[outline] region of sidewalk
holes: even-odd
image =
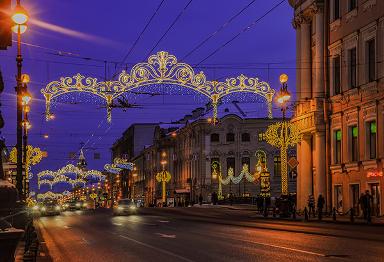
[[[220,208],[224,209],[244,211],[251,211],[258,212],[256,205],[244,204],[224,205],[220,205],[204,204],[200,206],[199,204],[195,204],[192,208],[205,208],[220,209]],[[356,224],[368,224],[362,217],[354,217],[354,222],[352,223],[349,215],[342,216],[337,214],[335,221],[332,216],[323,216],[321,222],[330,223]],[[296,219],[290,218],[279,218],[278,215],[274,218],[270,213],[267,218],[260,214],[255,214],[251,216],[251,218],[270,219],[282,220],[299,221],[304,221],[304,215],[296,215]],[[384,216],[379,217],[372,217],[372,222],[368,225],[373,225],[384,226]],[[310,217],[310,221],[316,222],[320,222],[317,217]]]

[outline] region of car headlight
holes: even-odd
[[[123,210],[123,207],[119,206],[116,208],[119,210]]]
[[[34,210],[38,210],[39,208],[39,206],[33,206],[32,210],[33,209]]]
[[[135,210],[136,208],[136,206],[130,206],[130,207],[131,210]]]
[[[46,208],[45,207],[41,207],[41,211],[46,211]]]
[[[76,207],[80,207],[81,206],[80,203],[76,203]]]
[[[83,207],[87,207],[87,204],[85,203],[84,202]]]
[[[55,210],[59,211],[60,210],[60,206],[55,206]]]

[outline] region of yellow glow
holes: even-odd
[[[163,165],[168,164],[166,163],[168,162],[164,160],[160,162],[162,166]]]
[[[162,152],[162,156],[161,154],[162,157],[166,157],[166,152]]]
[[[137,177],[139,175],[137,173],[133,173],[133,177]]]
[[[22,83],[26,84],[30,82],[30,76],[27,74],[22,74],[21,79]]]
[[[29,105],[25,105],[23,108],[23,109],[25,113],[29,113],[30,111],[30,106]]]
[[[19,27],[20,29],[20,34],[21,34],[25,33],[27,29],[27,25],[23,24],[24,25],[16,25],[12,26],[12,31],[17,34],[18,32],[19,34]]]
[[[281,74],[279,78],[281,84],[283,84],[287,82],[288,80],[288,75],[286,74]]]
[[[28,21],[29,17],[28,13],[25,8],[24,9],[21,5],[17,5],[14,10],[12,15],[11,18],[14,23],[19,25],[24,24]]]
[[[55,119],[55,115],[54,114],[50,114],[49,116],[49,120],[54,120]]]
[[[289,101],[291,97],[290,93],[287,91],[283,91],[279,93],[277,99],[276,99],[279,104],[283,104]]]
[[[43,136],[45,139],[49,138],[49,135],[48,134],[44,134]]]

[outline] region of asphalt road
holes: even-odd
[[[384,227],[351,226],[327,224],[315,224],[293,223],[282,221],[255,221],[250,213],[239,211],[216,210],[192,208],[184,212],[170,209],[145,209],[141,214],[129,216],[112,216],[110,211],[102,210],[92,213],[79,211],[73,212],[66,212],[59,216],[37,218],[36,223],[39,227],[50,257],[55,261],[157,261],[305,261],[384,261]]]

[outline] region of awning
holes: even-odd
[[[183,194],[190,193],[190,190],[188,189],[175,189],[175,193],[178,194]]]

